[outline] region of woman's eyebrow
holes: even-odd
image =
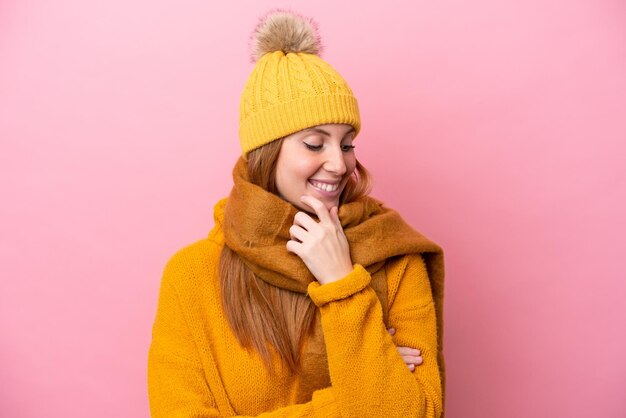
[[[305,131],[314,131],[323,134],[327,136],[330,136],[330,133],[320,128],[314,127],[309,128],[305,129]],[[344,136],[350,133],[355,131],[354,127],[353,127],[345,133]]]

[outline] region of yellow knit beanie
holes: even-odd
[[[315,125],[334,123],[351,124],[355,129],[355,138],[360,130],[360,119],[357,101],[352,91],[342,76],[320,57],[322,48],[316,22],[292,11],[280,9],[274,9],[261,18],[250,38],[251,62],[256,63],[248,79],[241,97],[239,135],[243,157],[250,151],[287,135]]]

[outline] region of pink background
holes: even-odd
[[[445,347],[448,371],[448,417],[626,417],[626,298],[624,242],[626,203],[626,4],[622,1],[433,1],[369,2],[223,2],[216,6],[207,1],[29,1],[0,2],[0,177],[2,184],[0,248],[0,417],[147,417],[146,361],[161,274],[166,261],[177,249],[206,236],[211,227],[213,204],[230,191],[232,167],[240,151],[237,139],[239,97],[252,66],[248,61],[247,38],[258,17],[272,7],[291,7],[318,20],[326,51],[324,57],[347,79],[359,100],[364,127],[356,143],[358,156],[376,177],[375,195],[400,211],[414,227],[442,245],[446,252]]]

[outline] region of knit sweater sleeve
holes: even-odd
[[[397,329],[393,339],[387,332],[379,299],[370,284],[371,276],[361,265],[355,264],[352,272],[338,281],[324,285],[314,282],[309,285],[308,292],[314,303],[320,308],[322,326],[327,350],[329,371],[333,389],[341,415],[347,417],[381,416],[390,417],[442,417],[442,393],[437,358],[437,334],[435,309],[426,267],[420,254],[410,255],[407,267],[399,283],[396,295],[389,309],[389,325]],[[410,372],[398,351],[396,346],[409,346],[421,349],[423,363]]]
[[[188,325],[175,287],[173,283],[181,272],[170,263],[166,267],[161,285],[156,315],[152,330],[152,339],[148,353],[148,392],[151,416],[155,418],[196,418],[234,416],[228,411],[220,411],[214,395],[211,391],[205,376],[205,371]],[[311,402],[292,405],[257,415],[262,418],[331,417],[340,417],[332,388],[327,388],[313,392]]]

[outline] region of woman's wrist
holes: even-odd
[[[354,270],[354,266],[350,263],[350,264],[343,267],[343,268],[332,273],[326,278],[317,278],[318,282],[323,285],[335,282],[341,280],[350,274]]]
[[[325,284],[322,284],[316,281],[309,283],[307,291],[313,302],[318,306],[321,306],[327,303],[347,298],[367,287],[371,280],[371,276],[363,266],[359,264],[355,264],[352,271],[347,275],[339,280]]]

